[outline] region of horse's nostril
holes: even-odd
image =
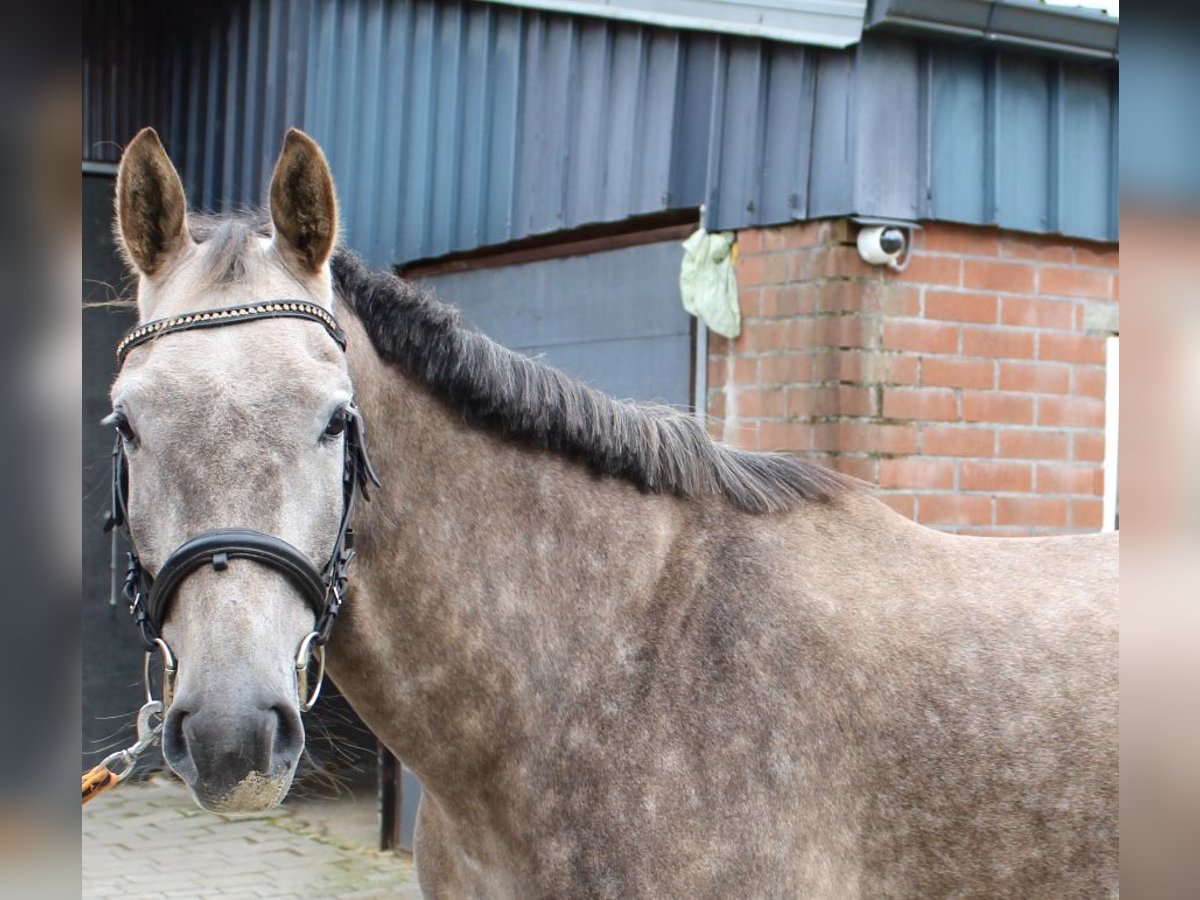
[[[190,715],[189,710],[173,707],[166,716],[162,734],[162,749],[165,760],[176,773],[187,780],[195,774],[195,766],[191,756],[186,726]]]
[[[297,711],[286,705],[276,704],[271,707],[270,712],[274,714],[274,739],[271,745],[273,754],[277,762],[284,762],[289,765],[298,758],[303,745],[303,730],[300,718]]]

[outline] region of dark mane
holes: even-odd
[[[848,488],[849,480],[832,471],[788,455],[737,450],[711,440],[696,417],[667,407],[620,402],[548,366],[511,351],[464,325],[457,310],[434,299],[428,291],[388,273],[369,270],[354,252],[339,249],[331,262],[336,292],[360,317],[378,352],[426,384],[471,423],[577,458],[598,473],[626,478],[644,490],[690,497],[719,494],[740,509],[756,513],[785,511],[804,501],[828,501]]]

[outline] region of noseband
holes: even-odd
[[[315,612],[315,628],[301,641],[296,660],[297,684],[303,710],[311,708],[319,695],[324,666],[323,647],[329,638],[346,593],[349,566],[355,555],[350,520],[358,493],[369,500],[368,483],[381,484],[367,453],[363,418],[352,402],[345,409],[342,513],[332,553],[326,564],[319,570],[305,553],[279,537],[248,528],[214,529],[197,534],[173,550],[153,577],[142,565],[135,549],[129,551],[123,593],[149,656],[157,648],[163,655],[163,707],[171,702],[176,659],[160,633],[171,602],[188,575],[208,565],[217,573],[225,571],[231,559],[246,559],[271,568],[287,578]],[[117,345],[118,366],[122,366],[129,351],[162,335],[273,318],[295,318],[319,323],[344,352],[347,340],[334,318],[320,305],[301,300],[280,300],[197,312],[153,321],[129,330]],[[112,504],[104,530],[124,529],[133,547],[128,521],[128,465],[122,436],[118,433],[112,454]],[[316,686],[309,691],[307,673],[310,656],[315,650],[319,665]]]

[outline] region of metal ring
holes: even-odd
[[[163,660],[162,693],[162,707],[164,715],[173,698],[174,684],[177,668],[177,663],[168,645],[160,638],[154,638],[153,643],[159,651]],[[153,654],[153,650],[149,649],[144,653],[143,668],[143,676],[145,695],[147,703],[155,702],[152,692],[150,672],[150,660]]]
[[[300,707],[301,712],[307,712],[311,710],[319,697],[323,683],[325,668],[325,660],[324,645],[317,645],[315,653],[318,665],[315,685],[307,699],[303,699],[308,688],[308,673],[310,654],[313,643],[319,636],[318,632],[314,631],[307,634],[300,644],[295,663],[298,696],[302,699]]]

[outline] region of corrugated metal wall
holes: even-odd
[[[260,201],[283,130],[294,123],[312,133],[327,150],[340,188],[347,238],[376,264],[399,263],[640,214],[706,205],[708,227],[726,229],[827,215],[936,218],[1101,239],[1116,238],[1116,70],[871,33],[854,49],[841,51],[562,15],[480,3],[385,0],[306,2],[247,0],[210,7],[204,21],[181,24],[162,4],[147,4],[145,17],[108,0],[89,5],[85,27],[85,159],[112,159],[140,124],[156,124],[182,167],[193,203],[215,209]]]

